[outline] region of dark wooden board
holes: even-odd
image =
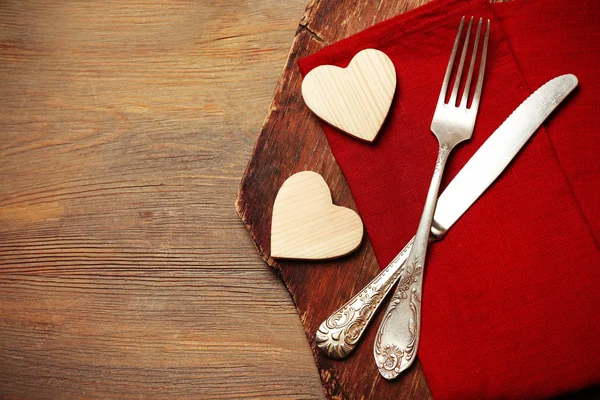
[[[270,227],[272,206],[278,189],[291,174],[305,170],[312,170],[321,174],[330,186],[335,204],[356,209],[347,184],[332,154],[319,122],[310,112],[302,100],[300,89],[302,78],[296,63],[298,59],[384,20],[419,6],[429,0],[378,1],[315,1],[308,5],[301,20],[267,115],[239,189],[236,208],[247,227],[263,259],[279,274],[291,295],[304,327],[327,396],[336,399],[428,399],[431,395],[420,365],[415,365],[409,372],[392,382],[381,379],[373,361],[372,351],[375,329],[369,329],[363,341],[349,358],[339,361],[332,360],[322,354],[316,346],[314,334],[321,322],[375,276],[380,270],[370,244],[367,239],[356,252],[339,260],[313,263],[273,260],[270,256]],[[379,324],[380,315],[374,320],[374,327]]]
[[[430,0],[335,1],[314,0],[307,7],[298,27],[287,61],[276,88],[273,99],[238,191],[236,207],[264,261],[274,269],[283,281],[293,300],[302,323],[315,360],[326,395],[333,399],[432,399],[421,365],[417,363],[408,372],[392,382],[381,379],[373,361],[372,347],[376,329],[370,327],[362,341],[349,358],[339,361],[328,359],[316,346],[314,334],[321,322],[365,285],[380,271],[372,248],[367,238],[356,252],[339,260],[313,263],[274,260],[270,256],[270,227],[272,206],[278,189],[291,174],[305,170],[320,172],[330,186],[335,204],[356,209],[346,181],[332,154],[319,122],[310,112],[302,100],[300,90],[302,78],[296,63],[298,59],[313,53],[328,45],[361,31],[374,24],[420,6]],[[600,387],[593,387],[561,396],[557,400],[574,400],[598,398]],[[382,315],[374,317],[373,326],[378,326]],[[511,0],[490,0],[496,2]]]

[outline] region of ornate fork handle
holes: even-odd
[[[316,340],[318,347],[330,357],[336,359],[342,359],[351,353],[361,338],[368,324],[390,290],[403,273],[404,265],[414,241],[414,237],[408,243],[388,265],[385,269],[380,272],[372,281],[321,324],[316,334]]]
[[[390,302],[376,336],[374,348],[374,356],[381,375],[387,379],[392,379],[411,365],[415,358],[419,340],[421,311],[421,294],[423,278],[423,270],[429,237],[443,172],[447,159],[452,147],[444,144],[439,147],[438,157],[427,196],[423,213],[420,221],[412,248],[409,253],[403,271],[403,275]]]
[[[318,347],[331,358],[340,359],[347,357],[354,349],[362,337],[376,312],[394,285],[399,280],[403,281],[405,262],[416,238],[414,236],[388,265],[367,285],[347,302],[323,321],[315,335]],[[434,222],[430,234],[429,241],[438,241],[445,235],[446,229]]]

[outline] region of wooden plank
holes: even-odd
[[[302,80],[296,62],[299,58],[313,53],[327,45],[358,32],[376,23],[423,4],[426,0],[383,1],[376,2],[362,1],[357,2],[345,1],[332,2],[314,1],[309,4],[301,21],[267,116],[240,186],[236,207],[262,257],[280,275],[291,295],[305,329],[326,393],[330,398],[359,399],[395,398],[402,399],[427,399],[431,396],[420,366],[416,365],[406,374],[392,382],[380,378],[372,358],[372,345],[375,333],[374,328],[368,331],[363,341],[348,359],[337,361],[329,359],[317,349],[314,334],[321,322],[375,276],[379,270],[370,242],[365,241],[358,251],[340,260],[316,263],[276,261],[270,257],[269,231],[271,209],[278,189],[290,174],[305,170],[312,170],[322,174],[332,190],[334,203],[356,209],[347,185],[332,155],[319,122],[303,103],[300,93]],[[373,322],[378,325],[381,314]]]
[[[282,283],[262,262],[233,206],[237,189],[307,0],[151,1],[106,0],[100,1],[2,0],[0,10],[0,399],[276,399],[323,399],[322,388],[296,312]]]

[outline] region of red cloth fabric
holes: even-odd
[[[600,158],[599,113],[600,3],[595,0],[516,0],[512,3],[491,5],[485,0],[439,0],[368,29],[299,61],[303,75],[322,63],[345,67],[357,52],[368,47],[383,50],[395,64],[398,80],[397,92],[389,115],[374,144],[359,142],[325,124],[324,129],[336,159],[346,177],[381,267],[386,266],[416,231],[437,154],[437,142],[429,128],[443,77],[461,15],[490,18],[491,34],[482,100],[473,139],[454,150],[445,173],[446,185],[487,138],[532,91],[554,76],[572,72],[580,79],[579,87],[528,143],[503,174],[461,218],[442,241],[430,246],[425,272],[421,338],[418,355],[435,399],[525,399],[550,397],[600,383]]]

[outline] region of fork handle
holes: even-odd
[[[423,272],[430,230],[437,201],[442,176],[448,156],[452,148],[442,143],[440,146],[437,160],[423,211],[412,248],[405,263],[403,275],[390,302],[376,336],[374,348],[374,357],[380,373],[385,379],[393,379],[412,364],[415,358],[418,346],[420,330],[421,306],[421,296],[423,277]]]
[[[350,354],[360,340],[375,313],[395,283],[402,275],[404,265],[414,241],[414,236],[397,255],[373,280],[341,307],[329,316],[319,327],[315,335],[317,346],[331,358],[338,359],[344,358]]]

